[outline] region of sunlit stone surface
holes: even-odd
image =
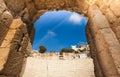
[[[90,58],[83,58],[81,59],[77,57],[74,58],[76,59],[69,58],[75,55],[70,56],[72,55],[71,54],[67,54],[67,55],[64,60],[64,56],[60,61],[59,57],[60,56],[58,56],[53,53],[51,57],[50,54],[48,57],[48,54],[45,54],[45,55],[41,57],[41,56],[28,57],[27,60],[27,62],[24,73],[22,77],[95,77],[94,74],[94,69],[93,60]]]

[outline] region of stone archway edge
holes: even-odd
[[[89,43],[92,51],[91,52],[92,58],[94,59],[95,71],[96,77],[120,77],[120,58],[119,60],[120,54],[120,5],[120,0],[113,0],[115,1],[109,0],[0,0],[0,50],[0,54],[2,66],[3,70],[4,71],[0,72],[0,77],[5,77],[9,76],[14,77],[19,77],[20,73],[22,69],[22,65],[24,64],[24,60],[27,55],[30,48],[30,42],[32,43],[34,36],[35,31],[33,27],[33,24],[37,18],[45,12],[48,11],[56,9],[57,10],[61,10],[63,9],[76,12],[80,14],[84,14],[88,19],[89,22],[86,28]],[[10,31],[10,28],[13,23],[14,25],[12,31]],[[5,45],[9,42],[9,48]],[[2,62],[4,57],[5,58],[6,58],[5,62]],[[15,22],[19,22],[23,25],[21,25]],[[10,33],[12,36],[7,37]],[[9,37],[13,38],[12,37],[17,39],[10,39]],[[8,52],[8,55],[5,53]],[[19,28],[15,27],[19,26]],[[6,43],[4,42],[9,41]],[[8,50],[4,50],[7,49],[8,48]],[[96,47],[91,47],[94,46]]]

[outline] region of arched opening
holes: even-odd
[[[35,35],[32,47],[33,50],[39,50],[39,46],[43,45],[44,46],[46,47],[48,52],[53,51],[58,51],[58,52],[63,48],[69,48],[73,45],[75,45],[79,46],[83,44],[87,44],[86,33],[85,28],[87,23],[87,19],[83,16],[77,13],[63,10],[58,10],[60,11],[52,11],[44,13],[34,24],[35,31]]]
[[[86,76],[84,77],[92,76],[94,77],[94,67],[92,58],[90,56],[89,52],[90,52],[88,44],[87,45],[86,33],[85,29],[88,21],[85,17],[77,13],[63,10],[58,10],[60,11],[52,11],[44,13],[38,20],[34,23],[35,33],[34,39],[32,47],[33,50],[31,55],[32,56],[27,58],[27,63],[25,69],[25,73],[24,71],[23,77],[27,77],[29,72],[30,76],[29,77],[32,75],[34,76],[47,77],[51,76],[56,77],[63,77],[70,76],[68,77],[82,76]],[[39,47],[41,46],[43,46],[47,49],[47,53],[42,54],[44,53],[43,52],[39,53],[40,51]],[[83,69],[86,68],[91,72],[89,72],[86,70]],[[33,69],[31,71],[27,70],[29,69]],[[36,68],[37,66],[41,68]],[[64,69],[65,67],[65,70],[61,70]],[[30,65],[27,64],[32,64]],[[39,52],[36,52],[37,51]],[[83,68],[80,68],[81,67]],[[74,72],[71,72],[72,71]],[[45,73],[42,73],[43,72]],[[35,74],[36,73],[38,74]]]
[[[15,76],[17,77],[20,73],[22,68],[22,64],[26,64],[23,62],[25,58],[25,54],[26,54],[30,46],[29,38],[34,35],[31,29],[33,29],[32,25],[35,21],[38,13],[42,11],[47,11],[55,9],[62,9],[71,10],[76,12],[85,14],[89,19],[89,22],[87,28],[87,35],[89,36],[88,40],[90,45],[92,57],[94,60],[95,69],[96,77],[108,77],[112,76],[119,77],[120,71],[119,64],[120,66],[120,61],[119,56],[120,58],[120,51],[119,53],[120,48],[119,37],[120,33],[119,26],[119,15],[120,17],[119,11],[120,7],[119,6],[119,0],[111,1],[113,0],[106,0],[108,1],[100,0],[62,0],[35,0],[24,0],[26,1],[18,0],[14,1],[12,0],[6,1],[8,0],[2,0],[0,4],[2,6],[1,13],[0,34],[0,41],[1,47],[0,49],[2,57],[0,57],[0,63],[3,63],[0,67],[4,68],[2,74],[0,71],[0,76]],[[9,26],[12,26],[13,34],[10,29],[11,27]],[[19,34],[22,32],[26,35],[24,36],[23,34]],[[27,34],[26,26],[27,26],[28,32]],[[8,35],[14,35],[12,36],[8,37],[10,36]],[[19,37],[22,36],[24,37]],[[13,38],[15,37],[16,39]],[[20,41],[22,42],[17,42]],[[105,71],[108,70],[110,71]]]

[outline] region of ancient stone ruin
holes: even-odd
[[[80,54],[70,53],[63,53],[62,58],[60,58],[60,53],[58,52],[50,52],[42,53],[42,54],[38,52],[35,51],[30,54],[32,55],[28,57],[27,60],[25,67],[22,73],[21,72],[21,77],[95,77],[94,70],[94,68],[93,59],[89,57],[80,58]]]
[[[66,10],[76,12],[83,15],[84,16],[88,19],[88,24],[86,28],[86,30],[88,42],[90,44],[91,54],[94,62],[94,66],[95,72],[96,77],[120,77],[120,5],[120,0],[0,0],[0,77],[19,77],[23,67],[26,62],[26,57],[29,56],[32,42],[34,37],[34,33],[35,31],[33,27],[33,23],[43,14],[48,11],[57,10]]]

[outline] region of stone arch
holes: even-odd
[[[23,66],[24,66],[26,58],[29,54],[31,44],[33,39],[34,31],[33,24],[37,18],[45,12],[51,10],[55,10],[53,9],[59,10],[66,9],[64,10],[74,11],[78,13],[83,15],[88,18],[89,22],[86,28],[87,37],[88,39],[88,43],[90,44],[92,59],[93,57],[95,67],[95,71],[96,77],[119,77],[120,75],[120,58],[119,60],[120,54],[120,24],[120,11],[119,13],[120,7],[119,8],[120,1],[118,0],[113,0],[115,1],[109,0],[60,0],[0,0],[0,46],[0,67],[1,73],[0,71],[0,76],[6,77],[10,76],[11,77],[19,77]]]

